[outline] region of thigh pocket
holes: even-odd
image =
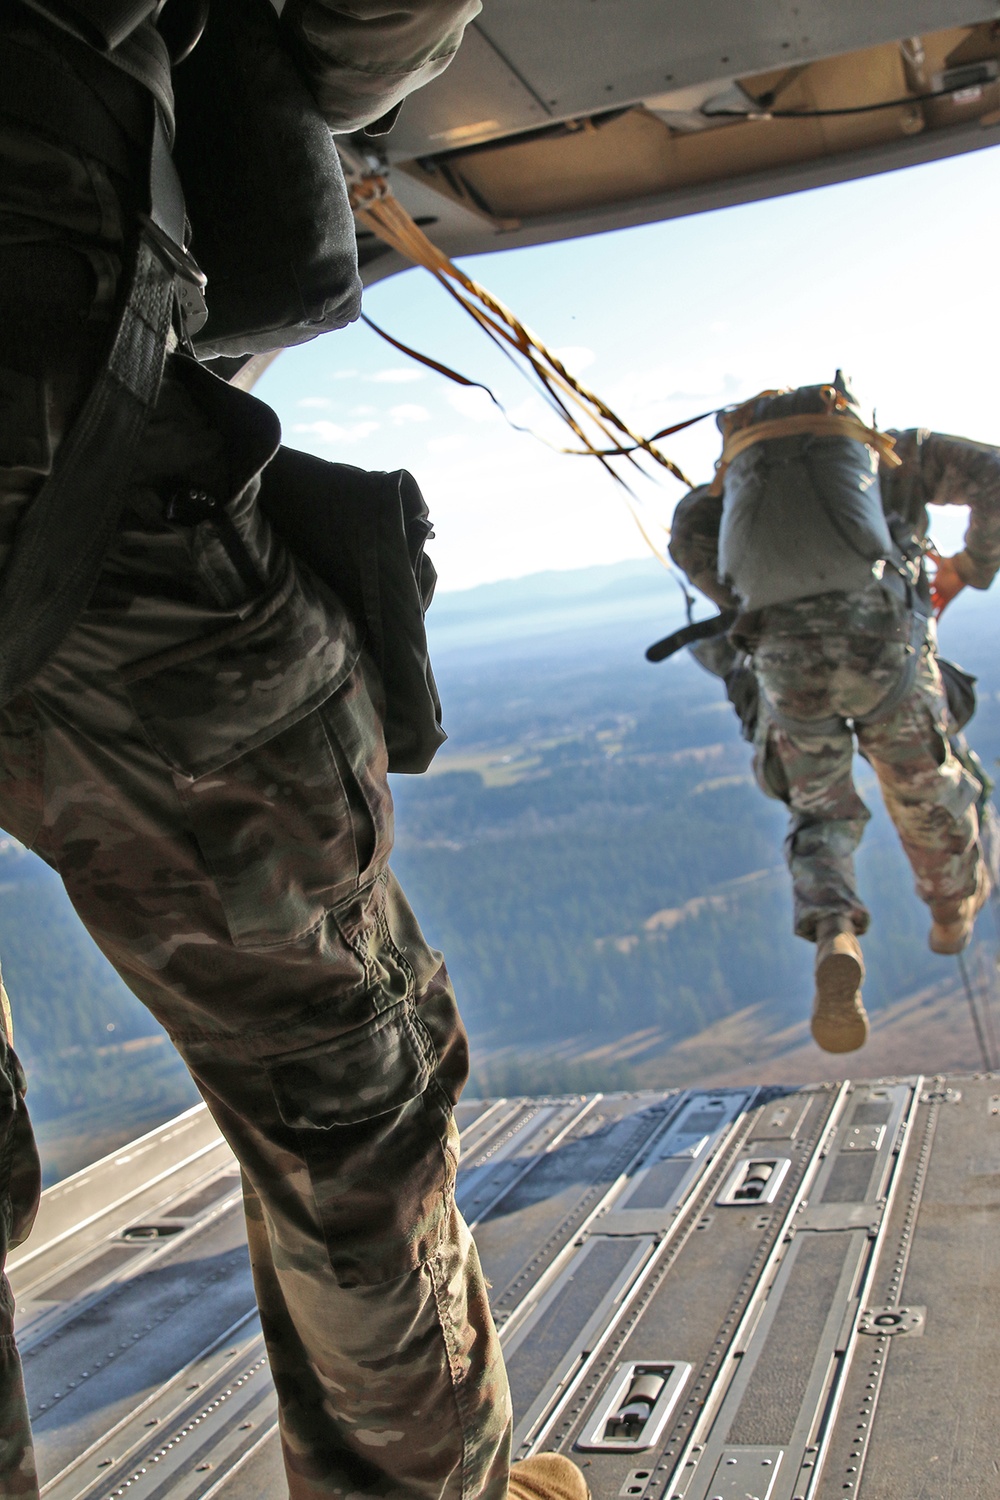
[[[770,733],[765,729],[764,733],[758,735],[754,748],[753,766],[755,777],[761,790],[768,796],[787,804],[789,800],[789,785],[785,768],[773,743]]]
[[[332,1268],[342,1285],[371,1284],[403,1276],[423,1263],[436,1248],[448,1213],[454,1178],[454,1156],[447,1150],[450,1110],[436,1081],[437,1059],[432,1041],[408,1000],[391,1007],[364,1026],[324,1043],[268,1060],[265,1064],[280,1117],[294,1133],[308,1170],[309,1182]]]
[[[413,1013],[412,1006],[406,1001],[398,1003],[363,1026],[331,1041],[305,1048],[266,1064],[281,1119],[292,1128],[324,1130],[366,1122],[395,1111],[419,1097],[429,1084],[435,1061],[431,1040]]]
[[[126,689],[148,739],[173,770],[192,833],[213,876],[234,943],[241,948],[270,948],[290,943],[316,928],[330,910],[375,878],[388,857],[392,827],[382,734],[353,628],[333,602],[315,592],[293,567],[281,588],[247,619],[226,630],[136,663],[123,673]]]

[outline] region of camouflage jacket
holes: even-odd
[[[1000,448],[969,439],[939,434],[925,429],[912,429],[888,434],[895,439],[896,453],[904,462],[895,470],[880,466],[879,481],[886,515],[898,514],[919,539],[926,535],[929,525],[927,505],[968,505],[970,513],[963,549],[956,557],[956,565],[964,583],[979,590],[989,587],[1000,566]]]
[[[444,71],[460,45],[466,25],[481,11],[480,0],[347,0],[287,0],[280,16],[290,44],[332,132],[345,133],[372,127],[372,134],[390,128],[402,99]],[[164,45],[151,21],[145,21],[105,54],[109,60],[150,89],[170,116],[171,98],[168,61]],[[35,9],[62,18],[68,30],[80,33],[72,23],[73,4],[52,4],[50,0],[28,0]]]
[[[287,0],[282,17],[292,48],[332,131],[386,130],[403,97],[441,73],[457,50],[466,26],[482,8],[478,0],[364,0]],[[0,245],[70,245],[90,262],[95,287],[90,319],[107,323],[114,305],[126,230],[118,188],[103,166],[0,113]],[[149,88],[172,118],[170,70],[164,42],[148,21],[107,54],[110,61]],[[3,8],[0,18],[0,49],[9,37],[33,47],[39,46],[39,23],[27,6]],[[79,46],[69,36],[70,59]],[[44,11],[50,0],[39,0],[38,8]]]
[[[971,512],[964,545],[955,562],[963,581],[974,588],[987,589],[1000,567],[1000,448],[968,439],[934,433],[922,428],[890,433],[903,466],[891,470],[882,464],[879,475],[885,513],[898,515],[919,539],[929,531],[928,505],[967,505]],[[694,585],[722,608],[740,608],[739,599],[718,579],[718,540],[723,504],[722,498],[708,493],[708,486],[699,486],[682,499],[675,510],[669,549],[672,558]]]
[[[368,126],[388,128],[402,99],[444,70],[459,47],[466,26],[481,10],[480,0],[396,0],[391,4],[378,0],[287,0],[281,19],[298,45],[299,59],[324,117],[334,132],[349,132]]]

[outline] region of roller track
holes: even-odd
[[[204,1497],[224,1490],[266,1450],[275,1425],[273,1394],[259,1332],[244,1240],[238,1168],[204,1110],[199,1108],[47,1193],[35,1235],[10,1264],[17,1303],[19,1337],[45,1494],[59,1500],[105,1497]],[[458,1183],[458,1201],[471,1221],[483,1219],[593,1112],[598,1096],[462,1105],[463,1164]]]
[[[855,1500],[910,1500],[995,1500],[992,1437],[991,1387],[1000,1338],[978,1311],[987,1273],[1000,1275],[992,1186],[1000,1180],[1000,1083],[986,1076],[969,1080],[891,1080],[868,1084],[470,1101],[458,1110],[464,1150],[457,1191],[489,1276],[515,1404],[515,1453],[561,1449],[585,1465],[595,1500]],[[255,1312],[243,1233],[238,1170],[203,1109],[197,1109],[46,1194],[37,1233],[12,1263],[21,1345],[47,1500],[275,1500],[284,1493],[273,1392]],[[940,1401],[942,1372],[949,1371],[947,1411]],[[978,1376],[963,1381],[963,1360]]]

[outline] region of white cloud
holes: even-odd
[[[313,437],[316,442],[323,445],[349,444],[363,440],[377,430],[380,424],[375,421],[361,421],[346,425],[330,421],[323,420],[310,423],[295,424],[292,431]]]
[[[360,378],[360,373],[357,369],[351,368],[344,368],[328,372],[327,378],[332,380],[355,379]]]
[[[560,435],[567,430],[549,405],[540,395],[532,393],[508,410],[510,420],[519,426],[536,428],[550,420],[555,424],[555,429]]]
[[[433,454],[446,454],[462,450],[468,446],[470,440],[467,436],[458,434],[450,434],[429,439],[426,444],[426,450]]]
[[[412,366],[388,368],[363,376],[365,380],[373,383],[394,384],[403,384],[421,380],[425,378],[425,372]]]
[[[502,420],[502,415],[485,391],[475,387],[454,387],[447,391],[446,399],[451,407],[461,415],[475,421],[495,421]]]
[[[389,408],[389,415],[395,425],[402,425],[417,422],[424,422],[430,420],[431,416],[430,412],[423,405],[408,403],[404,403]]]
[[[378,407],[368,404],[362,404],[351,408],[350,416],[357,418],[366,418],[378,416]]]
[[[595,363],[597,356],[593,350],[585,346],[566,346],[551,351],[571,374],[577,376]]]
[[[296,403],[298,407],[303,408],[328,409],[334,404],[330,398],[319,396],[309,396],[302,398]]]

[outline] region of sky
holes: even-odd
[[[461,262],[635,429],[646,433],[765,388],[824,382],[842,367],[881,427],[924,426],[1000,444],[1000,305],[995,280],[1000,227],[1000,147],[922,166],[749,205],[551,245],[471,257]],[[421,483],[435,523],[433,554],[443,590],[465,589],[485,582],[648,555],[648,549],[616,486],[592,459],[558,456],[532,437],[513,431],[482,393],[463,389],[400,355],[361,323],[281,354],[255,390],[279,412],[286,442],[333,460],[379,469],[410,468]],[[570,436],[428,273],[416,268],[371,287],[364,310],[396,338],[491,386],[514,417],[563,444]],[[710,478],[720,439],[711,419],[661,445],[695,483]],[[683,487],[665,474],[633,482],[659,543]],[[962,512],[939,512],[932,533],[945,553],[958,550],[964,528]]]

